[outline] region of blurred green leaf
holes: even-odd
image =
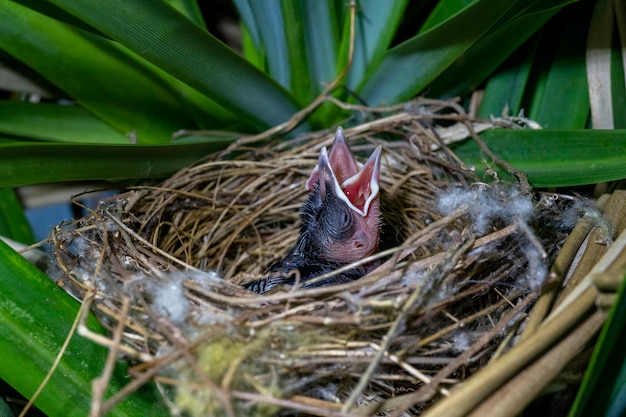
[[[420,28],[418,33],[422,33],[446,21],[472,3],[473,3],[479,0],[442,0],[437,2],[434,8],[424,23]]]
[[[135,132],[139,141],[145,143],[168,142],[172,132],[182,128],[192,128],[196,126],[192,118],[177,110],[183,106],[180,98],[145,66],[135,61],[117,45],[89,32],[85,32],[54,20],[8,0],[0,0],[0,47],[34,69],[80,103],[85,108],[123,133]]]
[[[196,0],[164,0],[169,4],[177,10],[187,17],[193,22],[204,29],[206,29],[206,24],[204,18]]]
[[[62,105],[47,103],[10,102],[0,101],[0,133],[50,141],[88,143],[106,143],[129,144],[129,139],[76,105]]]
[[[294,18],[300,20],[302,25],[304,46],[303,50],[311,80],[310,94],[306,104],[314,99],[323,91],[327,84],[333,81],[337,76],[339,72],[337,64],[339,45],[339,32],[337,12],[332,0],[322,1],[303,1],[301,7],[297,10],[301,13]],[[295,2],[287,1],[283,4],[290,4]],[[300,76],[296,72],[296,77]]]
[[[91,180],[115,180],[161,178],[165,177],[211,153],[224,148],[232,140],[215,138],[202,143],[174,145],[106,145],[43,143],[29,143],[10,141],[0,141],[0,187],[64,181]]]
[[[429,95],[442,98],[449,98],[468,93],[480,84],[518,48],[532,35],[564,6],[574,0],[522,1],[511,2],[512,5],[485,34],[460,55],[456,61],[447,67],[437,77],[429,87]]]
[[[551,44],[555,40],[556,51],[549,50],[549,57],[539,56],[535,58],[547,64],[540,69],[546,72],[539,77],[543,81],[532,90],[532,101],[527,116],[545,128],[557,128],[584,129],[587,123],[590,109],[585,60],[585,53],[586,35],[589,25],[589,17],[592,11],[592,2],[582,2],[565,8],[562,13],[550,22],[545,28],[541,38],[541,43],[545,45]]]
[[[536,187],[550,187],[592,184],[626,178],[626,130],[554,130],[494,129],[485,132],[481,135],[486,144],[495,155],[526,174],[530,183]],[[504,177],[505,173],[491,162],[479,149],[474,141],[468,140],[451,147],[461,159],[480,173],[484,172],[486,161]]]
[[[69,25],[75,28],[92,33],[93,34],[102,36],[102,33],[97,30],[83,21],[75,17],[54,5],[46,1],[36,0],[11,0],[14,2],[19,4],[40,14],[48,17],[52,19]]]
[[[496,73],[489,77],[484,92],[479,111],[479,117],[483,118],[498,117],[505,115],[511,115],[516,116],[520,114],[522,102],[530,74],[533,60],[538,46],[539,37],[535,36],[528,41],[522,48],[517,50],[501,67]]]
[[[171,75],[184,82],[239,116],[241,120],[259,130],[276,125],[290,118],[299,108],[289,93],[211,35],[195,25],[167,4],[150,0],[104,0],[97,2],[82,0],[49,0],[54,4],[88,23]]]
[[[246,4],[248,8],[242,8],[243,12],[249,11],[241,16],[248,22],[247,26],[250,30],[255,29],[251,34],[254,40],[258,36],[258,42],[261,46],[266,57],[266,73],[285,89],[289,88],[291,81],[291,72],[289,66],[289,51],[287,45],[287,39],[285,33],[285,22],[283,18],[283,12],[280,1],[268,0],[249,1],[242,0],[236,2],[237,6]],[[308,78],[308,73],[304,75]]]
[[[302,2],[292,1],[280,1],[281,11],[280,19],[283,24],[276,28],[282,30],[282,36],[286,52],[285,57],[287,60],[287,78],[288,84],[285,86],[302,106],[306,105],[316,96],[312,78],[311,69],[309,66],[309,55],[307,49],[308,44],[304,30],[305,20],[309,18],[307,17]],[[323,0],[318,0],[318,6],[323,9],[326,2]],[[328,35],[320,31],[319,36],[323,38]],[[261,4],[257,0],[256,4]]]
[[[263,71],[265,68],[265,51],[255,45],[253,38],[248,27],[243,23],[240,26],[242,34],[242,48],[243,54],[248,61],[257,68]]]
[[[625,294],[626,280],[623,280],[618,295],[600,335],[576,399],[568,415],[570,417],[596,416],[601,417],[620,417],[626,415],[626,358],[623,347],[623,336],[626,332],[626,298]]]
[[[28,221],[24,215],[23,208],[13,189],[7,188],[0,188],[0,235],[5,236],[13,240],[26,244],[34,243],[34,237]]]
[[[422,90],[447,68],[496,24],[502,15],[511,7],[511,3],[495,0],[479,0],[445,22],[393,48],[386,53],[381,63],[374,72],[359,89],[361,97],[370,105],[391,104],[410,99]]]
[[[233,0],[233,3],[237,9],[241,23],[246,29],[251,41],[255,48],[259,50],[264,47],[261,37],[260,30],[255,14],[252,9],[252,6],[249,0]],[[264,50],[261,54],[265,54]]]
[[[247,0],[236,0],[235,3],[250,34],[251,39],[261,55],[266,56],[267,73],[280,83],[283,87],[289,89],[298,102],[303,106],[311,102],[324,88],[323,82],[330,82],[335,78],[338,43],[338,31],[333,0],[320,0],[313,2],[303,1]],[[257,59],[253,54],[252,59]]]
[[[355,29],[355,41],[352,65],[346,77],[345,83],[348,88],[355,92],[358,88],[377,66],[381,61],[393,39],[393,37],[404,14],[408,0],[388,0],[384,1],[372,0],[357,1]],[[339,70],[343,70],[347,61],[350,38],[350,21],[349,10],[346,6],[343,24],[343,32],[341,36],[341,45],[339,55]]]
[[[63,343],[79,310],[79,304],[63,291],[44,274],[6,245],[0,241],[0,358],[0,377],[27,398],[33,394],[46,375]],[[50,417],[85,416],[89,414],[91,399],[91,381],[102,372],[107,352],[105,348],[75,334],[57,369],[34,404]],[[164,416],[166,410],[153,386],[147,385],[126,399],[107,415],[123,417],[140,416]],[[125,366],[117,364],[107,393],[117,392],[128,381]],[[87,323],[92,331],[103,333],[103,328],[91,315]]]

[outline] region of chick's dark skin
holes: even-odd
[[[301,210],[300,234],[296,243],[286,256],[268,269],[266,277],[243,285],[252,291],[263,294],[278,286],[298,284],[303,288],[309,288],[350,282],[364,276],[374,265],[362,266],[319,280],[315,278],[362,259],[375,253],[378,247],[380,228],[379,187],[378,189],[381,147],[375,150],[365,164],[358,163],[347,143],[342,129],[338,128],[330,153],[325,148],[321,150],[318,163],[307,182],[309,195]]]

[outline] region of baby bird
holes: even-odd
[[[244,284],[244,287],[261,294],[265,293],[280,285],[293,285],[298,281],[303,289],[349,282],[360,278],[377,265],[365,265],[319,280],[315,278],[362,259],[375,253],[378,247],[381,221],[379,202],[379,186],[381,147],[377,147],[365,164],[359,163],[352,153],[345,138],[343,129],[338,127],[330,152],[322,147],[318,162],[306,184],[309,194],[300,212],[300,233],[296,244],[283,259],[275,263],[268,269],[266,277]]]

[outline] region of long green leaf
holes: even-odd
[[[528,41],[524,46],[516,51],[501,67],[496,73],[490,76],[485,87],[484,93],[479,112],[479,117],[485,118],[498,117],[505,115],[512,115],[516,116],[520,114],[522,102],[531,71],[533,59],[538,46],[539,37],[535,36]]]
[[[302,14],[301,18],[303,23],[303,27],[305,34],[306,50],[308,57],[307,62],[309,66],[309,71],[311,75],[313,91],[314,95],[318,95],[325,87],[324,83],[328,83],[334,80],[338,74],[337,62],[339,49],[339,23],[337,13],[333,0],[326,0],[322,2],[316,1],[303,1]]]
[[[237,9],[241,22],[246,29],[251,41],[255,48],[259,50],[263,48],[260,30],[254,11],[252,9],[252,5],[249,0],[233,0],[233,3]]]
[[[285,23],[281,2],[272,0],[248,1],[236,1],[242,11],[247,11],[242,6],[246,2],[250,12],[241,16],[247,19],[249,29],[255,28],[256,36],[258,36],[258,47],[263,50],[266,57],[266,70],[268,75],[284,88],[287,89],[291,86],[291,71],[289,67],[289,56],[290,52],[287,45],[287,39],[285,35]]]
[[[499,19],[496,25],[466,51],[451,65],[437,77],[429,88],[429,95],[442,98],[447,98],[466,94],[473,90],[504,62],[510,55],[565,5],[573,0],[530,1],[519,1]],[[534,3],[527,7],[521,7],[528,3]]]
[[[543,69],[545,73],[538,77],[542,80],[540,88],[535,88],[530,109],[527,113],[528,117],[538,122],[545,128],[558,128],[581,129],[586,127],[590,109],[585,58],[586,35],[589,24],[589,17],[592,11],[590,2],[582,2],[569,6],[546,26],[541,41],[543,45],[550,45],[552,40],[556,40],[556,53],[550,57],[551,61]],[[547,60],[545,56],[538,56],[537,60],[543,59]]]
[[[242,22],[240,26],[242,39],[242,52],[244,57],[253,65],[259,69],[263,71],[265,70],[265,63],[266,61],[265,50],[260,48],[256,45],[249,28]]]
[[[345,81],[346,86],[355,91],[368,75],[371,69],[375,68],[382,59],[392,41],[397,28],[402,18],[407,5],[407,0],[388,0],[384,1],[372,0],[364,0],[357,2],[354,50],[352,65]],[[343,31],[339,56],[339,69],[343,69],[347,60],[350,38],[349,13],[344,13]]]
[[[623,347],[623,336],[626,331],[626,278],[622,283],[618,295],[600,335],[576,399],[569,413],[569,417],[595,416],[600,417],[617,417],[624,416],[626,412],[626,358]]]
[[[174,95],[178,103],[174,113],[186,114],[195,121],[198,126],[207,129],[221,128],[225,125],[231,124],[235,120],[235,116],[207,97],[146,61],[138,55],[131,53],[125,48],[118,45],[118,49],[126,55],[124,58],[129,61],[129,65],[140,68],[141,72],[153,82],[158,82],[169,93]],[[96,38],[106,36],[91,26],[53,5],[39,0],[17,0],[27,7],[53,19],[70,25],[75,28],[81,29],[97,36]],[[182,13],[195,25],[205,28],[204,20],[195,0],[159,0],[167,2]],[[108,81],[105,85],[116,85],[119,75],[112,81]],[[154,98],[146,97],[145,102],[150,103]],[[89,74],[83,74],[87,78],[94,78]],[[57,52],[62,53],[64,48],[59,48]],[[132,94],[142,94],[141,90]],[[125,103],[120,103],[119,107],[124,107]],[[185,127],[192,128],[192,124]],[[170,138],[167,136],[163,141]],[[90,53],[84,56],[89,57]],[[84,84],[89,85],[89,81]]]
[[[149,68],[132,59],[117,45],[89,32],[82,31],[38,13],[11,1],[0,0],[0,47],[13,55],[48,79],[87,109],[123,133],[134,133],[138,140],[145,143],[168,142],[173,131],[185,128],[193,128],[197,126],[189,116],[179,110],[183,105],[181,99],[157,77],[151,76]]]
[[[310,103],[337,74],[338,26],[334,1],[330,0],[307,1],[235,0],[236,5],[254,44],[259,52],[266,55],[267,72],[284,87],[289,89],[302,106]]]
[[[214,139],[208,142],[176,145],[102,145],[43,143],[28,143],[9,141],[0,141],[0,187],[64,181],[91,180],[103,179],[108,180],[142,179],[149,178],[163,178],[209,154],[223,148],[230,143],[231,139]]]
[[[177,10],[183,14],[196,24],[202,28],[206,29],[206,24],[203,17],[197,1],[195,0],[164,0],[169,4]]]
[[[281,34],[285,41],[289,85],[287,87],[299,103],[304,106],[314,99],[316,90],[309,65],[309,59],[310,55],[307,50],[308,43],[306,34],[304,28],[304,21],[307,19],[303,3],[295,1],[286,0],[280,2],[282,12],[281,17],[283,33]],[[318,1],[318,5],[322,10],[326,1]],[[321,33],[318,35],[323,38],[328,35]],[[332,55],[332,50],[328,52]]]
[[[0,377],[27,398],[33,394],[50,368],[67,335],[79,309],[79,304],[63,291],[46,276],[0,240],[0,358]],[[104,348],[75,334],[57,369],[35,403],[49,417],[85,416],[89,414],[91,398],[91,381],[102,372],[107,352]],[[122,417],[164,416],[166,411],[154,387],[146,386],[118,405],[108,415]],[[117,365],[109,389],[109,395],[119,390],[127,381],[125,366]],[[103,329],[91,315],[87,326],[93,331],[102,333]]]
[[[299,108],[294,99],[282,88],[211,35],[194,24],[165,3],[151,0],[104,0],[96,2],[85,0],[49,0],[54,4],[83,20],[113,39],[121,43],[150,62],[216,101],[257,129],[264,129],[288,120]]]
[[[421,91],[488,31],[511,6],[510,2],[495,0],[481,0],[474,3],[447,21],[393,48],[386,53],[381,63],[374,72],[359,89],[361,97],[370,105],[391,104],[409,99]]]
[[[495,129],[483,133],[482,137],[487,145],[495,155],[526,174],[532,185],[539,187],[550,187],[580,185],[617,180],[626,178],[626,130],[529,130]],[[481,152],[473,141],[466,141],[452,148],[459,157],[469,165],[475,166],[478,172],[484,172],[486,156]],[[489,164],[493,169],[498,168],[493,164]],[[500,174],[504,176],[500,168]]]
[[[47,103],[8,102],[0,100],[0,133],[36,139],[65,142],[90,143],[106,143],[129,144],[131,140],[76,105],[62,105]]]
[[[419,29],[419,33],[424,32],[444,22],[477,0],[439,0],[436,4],[434,8],[424,23]]]
[[[23,208],[13,189],[3,187],[0,191],[0,235],[5,236],[13,240],[26,244],[34,243],[34,236],[29,223],[24,215]]]

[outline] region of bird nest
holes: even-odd
[[[94,313],[110,331],[110,338],[92,337],[136,365],[130,372],[138,381],[156,380],[172,415],[326,415],[419,415],[450,394],[450,389],[468,378],[518,343],[521,326],[542,290],[554,278],[547,271],[579,213],[569,197],[533,193],[524,183],[480,182],[473,171],[464,166],[444,144],[449,131],[483,126],[461,114],[440,113],[440,103],[405,108],[397,113],[345,130],[354,152],[362,158],[382,144],[380,189],[383,220],[380,250],[372,257],[382,264],[359,281],[304,290],[297,285],[259,296],[240,285],[262,277],[267,267],[287,253],[298,237],[298,212],[307,195],[304,184],[316,163],[321,146],[329,146],[334,135],[329,131],[298,136],[294,139],[235,146],[180,171],[161,184],[134,187],[102,202],[84,218],[56,227],[52,236],[60,269],[59,284],[79,299],[90,302]]]

